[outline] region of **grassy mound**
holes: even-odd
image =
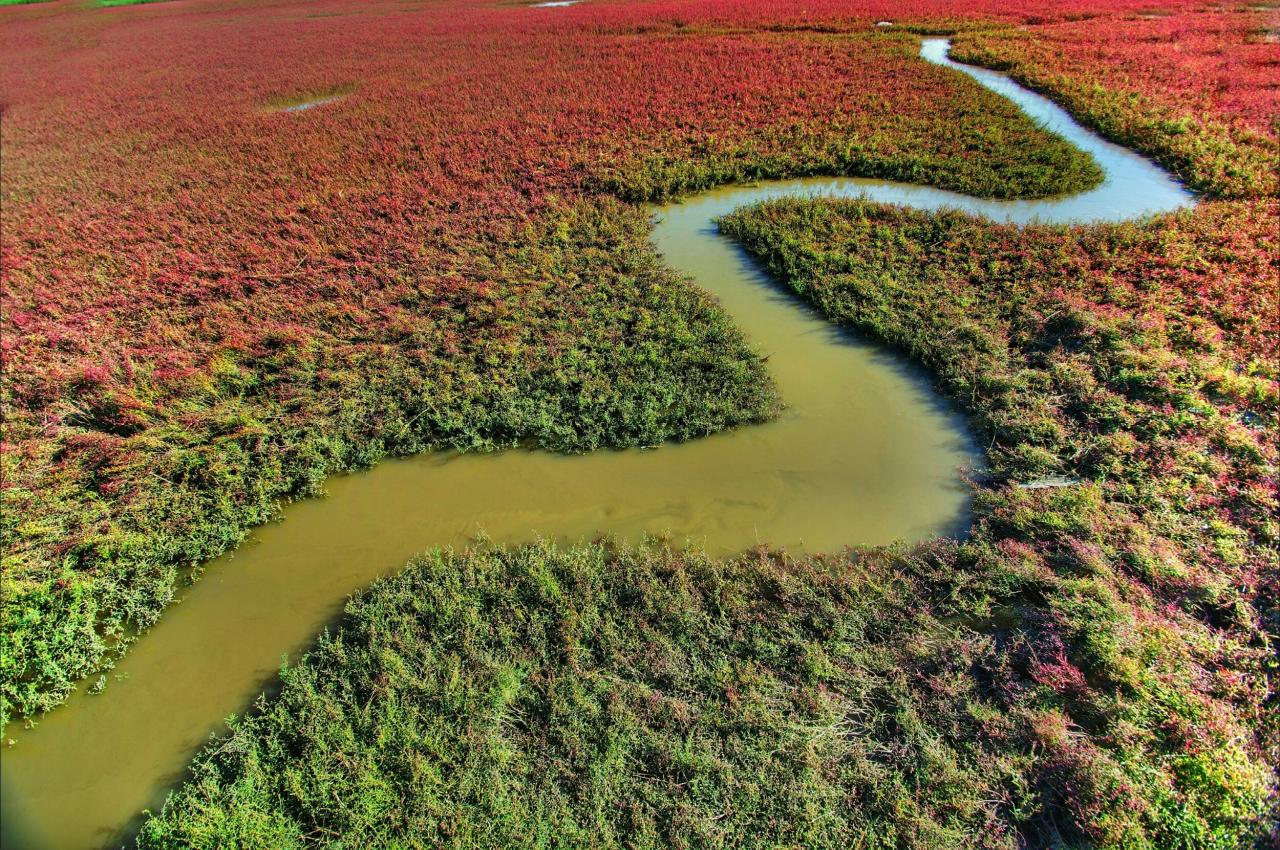
[[[657,549],[613,553],[598,546],[565,551],[533,546],[510,553],[428,556],[394,579],[381,582],[349,606],[349,622],[285,675],[283,694],[198,762],[194,777],[145,828],[142,847],[779,847],[1013,847],[1012,836],[997,824],[992,801],[1006,793],[1020,758],[999,750],[1008,722],[977,694],[966,668],[991,648],[943,626],[918,605],[914,581],[901,574],[844,560],[793,564],[761,556],[725,565]]]

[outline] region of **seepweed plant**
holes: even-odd
[[[209,106],[227,95],[183,53],[127,113],[88,94],[79,99],[70,144],[44,123],[18,124],[6,179],[6,316],[4,407],[4,613],[0,635],[0,721],[36,717],[111,663],[159,617],[199,562],[229,550],[289,500],[319,493],[327,475],[369,466],[385,456],[445,447],[482,451],[528,443],[559,451],[656,444],[768,418],[777,404],[760,363],[712,302],[663,270],[649,245],[644,211],[597,192],[603,188],[631,197],[663,197],[715,181],[815,168],[892,176],[991,195],[1049,194],[1092,186],[1099,176],[1093,162],[962,76],[922,63],[912,36],[715,32],[670,44],[658,33],[525,33],[515,49],[498,51],[464,20],[447,19],[452,37],[432,56],[369,48],[391,70],[380,84],[358,84],[358,67],[333,62],[277,80],[235,41],[288,25],[273,18],[236,17],[213,33],[181,13],[162,20],[216,42],[252,95],[222,112]],[[471,69],[476,49],[492,59],[493,72],[429,91],[432,109],[422,108],[421,74]],[[147,19],[112,46],[141,77],[152,78],[153,51],[130,49],[157,24]],[[359,92],[304,114],[271,111],[299,92]],[[347,23],[314,23],[319,55],[347,54]],[[724,56],[714,98],[690,103],[681,92]],[[404,20],[371,16],[359,31],[376,42]],[[523,111],[492,108],[493,75]],[[602,100],[589,81],[600,73],[616,80],[614,97]],[[89,178],[102,163],[132,163],[104,181]],[[777,113],[779,88],[794,104]],[[154,187],[181,187],[177,202]],[[670,72],[653,80],[655,56]],[[29,102],[15,116],[41,115]],[[546,81],[529,68],[558,70]],[[590,116],[569,107],[592,102]]]
[[[620,111],[677,102],[692,79],[681,57],[729,56],[787,90],[785,104],[822,99],[812,114],[781,114],[749,73],[720,84],[735,112],[704,98],[701,114],[631,111],[639,139],[669,139],[672,155],[653,157],[633,140],[583,133],[561,148],[555,116],[608,123],[578,90],[558,105],[541,85],[520,92],[530,125],[484,124],[431,105],[464,130],[454,137],[400,107],[415,102],[393,83],[367,87],[369,109],[313,116],[331,142],[310,148],[307,130],[250,129],[233,117],[190,117],[204,137],[235,141],[215,154],[168,126],[164,86],[117,120],[82,93],[75,115],[81,149],[147,157],[139,175],[111,173],[107,191],[137,198],[137,215],[72,186],[84,173],[38,134],[59,124],[21,126],[18,168],[7,162],[8,204],[24,204],[4,250],[20,319],[6,341],[6,495],[5,700],[29,713],[57,702],[77,676],[110,662],[113,640],[159,616],[184,561],[228,548],[286,497],[315,491],[325,474],[447,439],[482,449],[535,432],[562,448],[661,433],[729,392],[716,423],[768,414],[758,365],[740,345],[700,334],[703,313],[674,286],[647,302],[645,265],[608,265],[643,233],[638,213],[605,202],[604,218],[634,216],[635,235],[577,245],[574,229],[596,218],[583,186],[649,197],[734,176],[746,178],[806,167],[792,146],[856,172],[848,137],[884,154],[883,166],[951,187],[977,173],[987,195],[1018,168],[991,173],[993,156],[1034,164],[1039,146],[983,145],[978,107],[944,126],[925,111],[946,88],[938,74],[903,73],[907,42],[873,55],[898,84],[871,73],[836,86],[855,54],[793,41],[795,65],[740,33],[713,36],[661,54],[660,96],[619,85],[609,91]],[[983,521],[965,545],[831,562],[852,573],[888,625],[879,634],[844,590],[827,602],[763,609],[773,641],[849,617],[860,660],[814,638],[818,650],[847,662],[820,680],[875,696],[831,703],[858,734],[786,738],[786,726],[807,709],[763,699],[710,729],[741,736],[727,755],[686,734],[694,767],[658,778],[630,773],[622,789],[645,802],[629,836],[767,843],[792,823],[801,842],[826,834],[926,846],[990,844],[1228,847],[1244,844],[1264,820],[1276,734],[1265,659],[1274,626],[1274,450],[1264,437],[1275,424],[1273,304],[1271,211],[1264,201],[1207,208],[1154,226],[1023,235],[941,215],[930,228],[897,215],[831,210],[753,230],[762,251],[773,226],[792,243],[771,249],[784,277],[829,302],[825,310],[920,357],[993,439],[995,483],[979,500]],[[153,843],[338,843],[338,828],[379,844],[444,839],[425,811],[447,811],[448,835],[481,841],[494,816],[515,842],[546,824],[601,826],[590,801],[611,798],[589,768],[618,765],[590,748],[613,742],[606,724],[567,740],[568,767],[551,782],[535,768],[520,774],[519,796],[556,801],[534,816],[490,799],[422,803],[422,787],[386,778],[433,779],[432,750],[394,724],[397,691],[377,686],[343,695],[342,675],[363,665],[394,682],[421,649],[407,644],[372,660],[317,653],[296,676],[331,679],[323,701],[300,689],[277,720],[244,726],[147,830]],[[514,725],[504,706],[538,704],[524,670],[488,666],[474,683],[473,730]],[[809,745],[849,776],[788,765],[787,781],[740,790],[740,776],[761,776],[758,747],[789,740]],[[100,322],[86,338],[72,318],[108,311],[99,287],[130,280],[129,316],[145,301],[153,329]],[[681,618],[609,600],[656,658]],[[543,561],[534,584],[550,593],[544,573],[661,557],[574,553],[501,556]],[[683,342],[615,356],[613,345],[657,314]],[[354,132],[374,189],[352,186],[325,169],[345,155],[343,132]],[[755,659],[756,647],[717,630],[714,641],[680,644],[701,657]],[[800,659],[767,670],[768,693],[813,695]],[[682,382],[650,391],[669,363],[695,385],[708,366],[723,380],[681,409]],[[822,596],[822,569],[800,563],[789,599]],[[483,104],[496,75],[448,78],[453,88]],[[814,121],[849,103],[842,148]],[[490,728],[497,758],[472,775],[499,781],[513,761]],[[562,753],[535,728],[522,765]],[[183,185],[179,205],[143,204],[152,185]],[[533,186],[556,186],[569,202],[520,206]],[[521,582],[481,570],[477,584],[499,598]],[[875,239],[852,224],[841,250],[833,220],[877,220]],[[631,60],[637,53],[612,29],[596,48]],[[818,802],[811,812],[772,798],[779,786]],[[571,44],[593,67],[617,70],[582,38]],[[555,42],[522,36],[544,71]],[[609,171],[620,149],[639,163],[630,177]],[[644,586],[679,611],[705,604]],[[460,177],[452,184],[421,167],[436,157]],[[341,732],[336,762],[324,758],[325,728]],[[685,676],[706,703],[720,695],[699,676]],[[903,108],[870,111],[859,89]],[[598,249],[589,268],[565,258],[582,247]],[[536,592],[520,591],[518,599],[551,620]],[[820,248],[840,274],[807,267]],[[389,721],[343,732],[372,710]],[[298,92],[335,80],[272,82]],[[341,229],[350,220],[374,235],[364,242]],[[1241,141],[1252,164],[1265,133]],[[185,112],[198,87],[175,86]],[[1181,121],[1143,131],[1157,142]],[[867,136],[869,124],[893,121],[893,130]],[[626,69],[610,79],[656,81]],[[254,113],[279,91],[256,92]],[[714,805],[734,793],[743,811]],[[227,304],[252,316],[251,334]],[[203,185],[184,156],[213,176]],[[663,672],[624,669],[642,682]],[[542,341],[547,321],[566,332]],[[589,309],[574,313],[581,283]],[[529,661],[559,670],[548,653]]]
[[[63,563],[54,582],[10,584],[5,633],[3,664],[7,711],[37,712],[58,703],[78,679],[95,671],[159,616],[183,578],[180,567],[215,556],[238,543],[247,528],[278,516],[283,499],[315,495],[333,472],[369,466],[388,454],[410,454],[444,446],[485,452],[532,440],[549,450],[575,452],[698,437],[733,425],[769,418],[779,402],[761,360],[710,298],[661,266],[648,244],[645,212],[604,200],[560,206],[541,230],[523,227],[506,256],[471,258],[470,273],[499,275],[504,264],[534,282],[509,302],[485,302],[466,289],[405,287],[398,305],[427,321],[394,328],[396,339],[372,348],[331,348],[296,334],[269,335],[256,350],[221,354],[211,372],[173,390],[144,371],[127,392],[108,380],[81,383],[80,433],[63,446],[79,463],[50,467],[39,487],[26,487],[13,471],[5,495],[5,533],[24,544],[8,551],[12,562],[44,547],[62,547]],[[79,545],[58,543],[66,527],[37,521],[64,503],[74,503],[102,529]],[[125,506],[110,498],[127,482],[139,482]],[[97,563],[90,589],[75,565]],[[340,326],[348,317],[339,304],[332,318]],[[4,461],[15,471],[20,458],[8,454]]]
[[[1151,156],[1196,191],[1218,198],[1246,198],[1275,195],[1280,188],[1276,163],[1280,158],[1280,127],[1268,88],[1275,74],[1274,23],[1268,28],[1265,7],[1204,8],[1165,17],[1088,18],[1041,27],[962,32],[954,40],[952,54],[957,60],[997,69],[1066,106],[1077,118],[1110,139]]]
[[[919,606],[919,584],[888,553],[869,559],[845,557],[797,562],[762,553],[727,562],[652,546],[617,551],[596,544],[562,550],[545,544],[505,552],[431,553],[351,602],[345,624],[296,666],[285,669],[281,696],[234,724],[232,733],[198,761],[192,778],[143,829],[140,847],[356,846],[445,847],[772,847],[925,846],[939,848],[1015,846],[1011,829],[995,820],[990,802],[1025,758],[976,733],[1013,727],[966,676],[966,668],[992,650],[973,634],[962,639]]]
[[[725,217],[720,226],[829,318],[896,347],[928,368],[989,444],[989,477],[977,484],[974,526],[966,539],[798,559],[762,551],[725,562],[660,547],[536,546],[506,552],[432,553],[352,601],[344,624],[284,676],[284,687],[194,762],[193,776],[143,828],[141,847],[326,846],[569,847],[771,846],[1242,848],[1263,840],[1274,816],[1274,755],[1280,735],[1271,691],[1280,533],[1276,525],[1276,326],[1246,298],[1275,269],[1275,237],[1265,205],[1216,203],[1139,224],[1012,228],[957,213],[926,214],[857,201],[775,200]],[[1188,273],[1208,257],[1222,290],[1207,298]]]
[[[1280,372],[1276,275],[1276,239],[1269,200],[1211,205],[1138,223],[1081,227],[1008,227],[957,213],[926,214],[852,201],[776,201],[728,215],[720,225],[782,281],[828,316],[907,353],[934,372],[939,388],[966,410],[987,451],[992,480],[976,492],[976,525],[939,576],[952,589],[948,613],[997,642],[990,669],[972,671],[1001,694],[1001,713],[1026,719],[1022,748],[1038,757],[1019,781],[1039,794],[1021,827],[1033,847],[1064,843],[1112,847],[1241,847],[1264,834],[1274,814],[1275,762],[1280,733],[1270,682],[1279,622],[1275,598],[1280,573],[1279,472]]]

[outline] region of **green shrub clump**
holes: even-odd
[[[433,553],[351,602],[346,623],[284,676],[283,692],[197,761],[193,778],[145,825],[142,848],[352,847],[455,848],[532,847],[664,848],[675,847],[1015,847],[1013,835],[994,818],[993,798],[1004,794],[1026,757],[1002,751],[1000,740],[1020,724],[979,694],[966,670],[992,648],[975,635],[960,637],[919,606],[913,579],[844,558],[797,563],[760,554],[724,564],[655,547],[617,552],[598,545],[566,550],[535,546],[509,552]]]

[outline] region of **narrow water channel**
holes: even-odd
[[[371,471],[333,478],[327,497],[291,505],[283,523],[263,527],[237,552],[210,563],[205,574],[122,661],[105,693],[91,697],[82,690],[30,731],[14,727],[6,733],[15,743],[0,755],[0,842],[6,850],[77,850],[117,844],[135,830],[140,809],[159,806],[191,757],[230,713],[241,712],[273,677],[283,657],[297,652],[339,613],[347,597],[427,547],[467,544],[481,534],[503,545],[542,537],[571,542],[607,533],[634,542],[651,533],[727,555],[761,542],[814,552],[955,533],[966,523],[967,496],[960,472],[979,458],[957,416],[931,392],[924,377],[898,359],[830,325],[767,279],[740,249],[718,234],[713,219],[740,206],[771,198],[804,194],[857,196],[924,209],[955,207],[1014,222],[1120,220],[1188,205],[1193,199],[1155,165],[1080,128],[1063,110],[998,74],[951,63],[945,40],[925,40],[922,57],[958,69],[1020,105],[1031,117],[1091,153],[1106,173],[1105,184],[1085,194],[1039,201],[987,201],[924,187],[861,179],[814,179],[722,188],[655,211],[654,244],[670,265],[716,296],[767,362],[787,407],[779,420],[656,450],[603,451],[579,457],[524,450],[476,456],[444,452],[382,463]]]

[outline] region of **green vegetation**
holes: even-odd
[[[213,557],[238,543],[247,528],[276,516],[280,499],[316,494],[329,473],[370,465],[388,454],[409,454],[443,446],[486,451],[531,440],[551,450],[578,452],[605,446],[652,445],[667,439],[687,439],[771,415],[776,405],[771,380],[727,318],[706,296],[662,267],[648,244],[646,213],[616,202],[600,201],[563,207],[512,235],[500,255],[463,258],[472,276],[519,274],[518,298],[496,303],[468,287],[406,289],[399,308],[425,318],[429,327],[397,326],[397,338],[370,350],[355,350],[279,335],[255,356],[223,354],[205,374],[176,387],[135,375],[133,392],[86,383],[78,416],[87,431],[73,443],[81,457],[101,456],[86,490],[83,465],[61,467],[62,479],[37,490],[22,487],[15,452],[3,455],[9,485],[2,523],[8,539],[26,541],[6,554],[16,561],[27,547],[59,547],[66,528],[49,519],[60,500],[77,501],[99,531],[63,556],[63,574],[43,592],[29,591],[22,609],[6,611],[3,663],[7,710],[30,714],[59,703],[76,680],[94,671],[133,627],[152,624],[181,581],[178,567]],[[97,555],[93,592],[65,593],[77,585],[75,562]],[[121,480],[163,483],[143,488],[122,514],[113,498]],[[326,321],[339,331],[349,319],[343,304],[333,303]],[[111,450],[126,438],[135,448],[119,456]]]
[[[971,538],[960,547],[947,582],[958,590],[952,615],[967,618],[999,646],[991,681],[1010,676],[1002,712],[1031,719],[1023,751],[1041,751],[1038,768],[1022,780],[1041,791],[1035,814],[1023,824],[1037,846],[1090,844],[1105,847],[1239,847],[1249,842],[1270,811],[1280,726],[1269,685],[1280,624],[1276,606],[1280,553],[1277,494],[1280,363],[1275,359],[1277,235],[1266,203],[1213,204],[1143,223],[1070,228],[1001,226],[958,214],[929,215],[853,202],[777,202],[731,215],[721,224],[776,275],[830,317],[900,349],[935,373],[939,387],[967,411],[988,451],[992,480],[978,493],[978,518]]]
[[[722,226],[829,318],[889,344],[926,367],[988,445],[989,475],[976,483],[976,522],[965,540],[796,561],[759,553],[724,564],[659,548],[433,554],[353,601],[344,624],[284,676],[284,687],[196,760],[193,777],[145,827],[144,847],[465,846],[1023,847],[1227,850],[1275,839],[1280,720],[1275,687],[1280,629],[1280,367],[1274,33],[1254,9],[1185,6],[1154,22],[1136,2],[1051,15],[970,2],[953,55],[1009,72],[1113,139],[1148,153],[1218,202],[1142,224],[1017,230],[954,214],[927,215],[855,202],[785,201],[735,213]],[[230,3],[104,33],[73,3],[57,21],[7,16],[2,486],[3,632],[0,636],[0,724],[53,707],[159,617],[189,566],[229,549],[287,500],[319,492],[327,475],[437,446],[486,451],[529,441],[560,452],[684,439],[768,417],[778,408],[763,365],[711,301],[663,269],[648,245],[644,211],[630,205],[736,180],[829,173],[886,177],[997,197],[1049,195],[1093,186],[1097,167],[992,94],[916,60],[914,32],[951,29],[925,8],[918,23],[867,33],[845,3],[820,0],[787,24],[769,2],[687,9],[690,21],[605,3],[562,31],[525,25],[526,8],[432,4],[327,23]],[[325,91],[358,79],[360,100],[295,121],[260,109],[285,93]],[[95,85],[92,68],[110,68],[115,86]]]
[[[1136,225],[1013,228],[954,213],[927,214],[853,201],[791,200],[736,212],[721,226],[826,315],[894,346],[929,368],[989,445],[990,476],[977,489],[976,522],[967,540],[796,562],[761,554],[723,565],[661,550],[551,549],[429,557],[352,602],[347,622],[285,676],[284,690],[196,761],[194,777],[146,827],[142,846],[665,847],[679,846],[1240,848],[1259,838],[1274,815],[1272,768],[1280,732],[1267,681],[1274,671],[1278,545],[1275,429],[1280,412],[1275,359],[1258,355],[1275,328],[1250,319],[1249,294],[1275,270],[1276,233],[1262,207],[1222,203]],[[1198,299],[1190,282],[1211,279],[1224,290]]]
[[[964,640],[916,607],[919,583],[897,571],[845,559],[799,564],[761,556],[724,564],[656,549],[614,553],[596,546],[566,551],[531,546],[511,553],[433,554],[351,602],[347,623],[298,666],[285,670],[283,692],[201,759],[192,780],[144,830],[142,848],[357,847],[708,847],[1009,847],[1011,835],[988,827],[991,801],[1029,758],[1002,751],[1000,740],[1018,725],[977,693],[966,668],[990,651],[978,640]]]
[[[1217,198],[1247,198],[1278,193],[1277,164],[1280,159],[1280,125],[1275,122],[1274,104],[1264,79],[1275,79],[1275,60],[1260,58],[1247,66],[1240,55],[1247,47],[1255,52],[1267,45],[1224,44],[1228,39],[1213,29],[1208,39],[1196,29],[1206,25],[1194,18],[1165,36],[1127,33],[1123,27],[1100,25],[1084,39],[1053,39],[1040,32],[1001,29],[960,34],[953,43],[952,56],[959,61],[985,66],[1002,72],[1059,102],[1081,121],[1108,138],[1154,158],[1194,190]],[[1194,75],[1202,73],[1207,80],[1259,72],[1265,76],[1236,108],[1241,115],[1225,115],[1203,96],[1202,85],[1187,85]],[[1100,62],[1104,41],[1122,39],[1148,43],[1148,51],[1174,51],[1174,56],[1146,55],[1129,45],[1120,49],[1129,66],[1111,56]],[[1202,60],[1198,54],[1233,63],[1230,68],[1208,67],[1194,71],[1185,66]],[[1153,70],[1165,70],[1173,79],[1161,79]]]

